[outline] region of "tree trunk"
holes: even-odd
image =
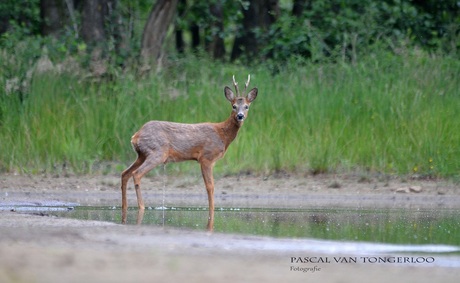
[[[208,52],[212,55],[214,59],[222,59],[225,55],[225,48],[224,41],[222,37],[222,34],[224,30],[223,16],[223,12],[222,1],[217,1],[210,5],[210,12],[212,16],[212,21],[210,31],[211,29],[211,41],[207,43],[207,48]]]
[[[9,18],[6,14],[8,13],[1,11],[0,14],[0,35],[7,31],[9,28]]]
[[[105,23],[109,15],[109,2],[112,0],[87,0],[81,2],[81,36],[89,48],[88,49],[91,53],[91,60],[89,68],[95,77],[99,77],[105,75],[107,72],[107,63],[104,59],[104,51],[103,47],[107,39]]]
[[[82,2],[82,12],[81,35],[84,41],[89,45],[98,44],[96,43],[105,42],[106,36],[104,25],[105,18],[108,16],[108,0],[88,0]]]
[[[51,35],[55,37],[59,36],[63,29],[69,22],[69,14],[67,6],[65,1],[59,0],[40,0],[40,14],[42,22],[41,27],[41,34],[46,36],[47,35]]]
[[[307,7],[308,6],[310,6],[310,0],[294,0],[293,2],[292,15],[298,17],[302,16],[303,13]]]
[[[130,45],[130,41],[132,37],[132,32],[130,24],[132,18],[124,18],[120,9],[118,0],[108,0],[108,14],[109,18],[108,22],[109,28],[109,36],[113,37],[115,44],[115,48],[117,56],[116,60],[117,59],[119,66],[125,66],[124,59],[129,56],[131,49]],[[128,5],[124,8],[128,10],[127,14],[131,17],[131,13],[133,15],[132,6],[128,4]]]
[[[191,46],[193,51],[196,51],[200,46],[200,29],[198,25],[194,22],[192,22],[190,26],[190,31],[192,39],[192,44]]]
[[[263,32],[267,31],[270,25],[274,23],[279,14],[278,0],[251,0],[248,8],[243,10],[243,29],[239,31],[235,39],[235,40],[231,56],[232,61],[238,58],[244,54],[247,59],[250,59],[256,56],[260,50],[260,42],[254,30],[259,29]]]
[[[183,37],[183,30],[181,29],[177,29],[175,32],[175,33],[176,51],[181,54],[183,54],[185,50],[185,43]]]
[[[182,26],[176,24],[175,36],[176,48],[177,52],[181,54],[184,53],[185,49],[185,43],[183,35],[183,30]],[[179,0],[178,7],[177,6],[178,14],[178,18],[179,18],[183,17],[186,11],[187,5],[186,0]]]
[[[152,63],[156,65],[161,53],[162,45],[169,27],[175,15],[178,2],[178,0],[157,0],[151,12],[144,28],[141,46],[141,60],[148,65]]]

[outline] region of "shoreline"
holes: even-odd
[[[71,219],[27,214],[0,210],[0,282],[122,282],[183,281],[192,282],[215,281],[232,283],[236,281],[255,282],[304,282],[309,279],[326,283],[342,281],[354,282],[373,277],[373,282],[433,282],[434,277],[438,282],[457,282],[460,274],[458,251],[450,255],[439,255],[431,250],[417,256],[430,261],[432,256],[436,263],[382,263],[362,262],[361,257],[371,259],[414,256],[414,250],[401,250],[401,245],[396,245],[325,241],[312,239],[292,239],[213,233],[183,229],[142,225],[124,225],[107,222]],[[260,177],[247,176],[243,177],[223,177],[216,180],[216,207],[263,207],[304,207],[346,205],[357,207],[407,208],[412,209],[426,208],[459,209],[459,186],[452,183],[427,181],[405,182],[371,180],[367,182],[360,182],[359,178],[331,176],[271,179],[266,180]],[[61,177],[0,175],[0,201],[3,206],[17,202],[39,205],[49,202],[76,203],[83,205],[119,205],[121,195],[117,176]],[[206,193],[200,176],[177,178],[168,175],[164,193],[166,204],[206,206]],[[163,181],[161,177],[143,178],[144,198],[147,206],[160,206],[163,195]],[[299,258],[327,257],[331,263],[311,262],[291,262],[292,257]],[[419,186],[420,192],[395,192],[403,186]],[[135,206],[135,195],[131,183],[128,195],[131,206]],[[340,188],[330,187],[334,182],[340,182]],[[425,249],[429,247],[407,246],[412,248]],[[334,259],[341,261],[334,264]]]

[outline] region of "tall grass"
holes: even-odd
[[[231,84],[232,73],[241,82],[251,73],[251,85],[259,87],[259,96],[252,106],[247,120],[238,137],[216,169],[220,173],[235,173],[243,171],[270,173],[281,170],[303,172],[345,172],[366,170],[391,174],[418,174],[423,176],[444,177],[458,176],[460,172],[460,62],[453,59],[417,53],[394,55],[384,53],[361,59],[357,64],[292,62],[283,67],[275,74],[265,66],[246,67],[213,62],[197,58],[189,58],[175,61],[158,73],[142,78],[129,73],[111,81],[92,83],[68,74],[35,74],[23,101],[19,100],[17,93],[6,94],[3,87],[0,91],[0,167],[4,171],[20,171],[33,172],[61,170],[65,164],[68,169],[78,173],[92,172],[107,162],[118,164],[112,171],[119,171],[135,159],[130,143],[130,137],[148,120],[167,120],[190,123],[209,121],[221,121],[227,118],[231,109],[223,94],[223,86]],[[197,165],[172,165],[168,170],[184,172],[199,170]]]

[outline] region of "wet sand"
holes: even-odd
[[[359,252],[343,252],[343,250],[324,252],[314,248],[319,244],[315,240],[283,239],[213,233],[147,226],[123,225],[105,222],[85,221],[19,213],[2,210],[0,214],[0,282],[179,282],[200,282],[207,281],[230,282],[303,282],[307,281],[334,282],[347,282],[367,280],[374,282],[457,282],[460,275],[460,268],[445,267],[439,264],[375,264],[359,261],[355,263],[291,262],[293,257],[309,258],[362,257]],[[428,208],[460,208],[460,188],[455,184],[445,181],[404,180],[375,177],[326,175],[328,176],[293,176],[278,178],[258,176],[237,176],[216,178],[216,206],[255,207],[304,207],[320,206]],[[120,197],[118,176],[101,176],[65,177],[0,175],[0,201],[3,206],[20,202],[39,205],[49,202],[74,202],[83,205],[119,205]],[[206,194],[199,176],[174,177],[167,176],[165,198],[167,205],[195,205],[206,206]],[[160,206],[163,195],[164,178],[159,176],[143,179],[143,190],[147,206]],[[131,187],[129,193],[130,205],[135,205],[135,195]]]

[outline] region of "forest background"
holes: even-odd
[[[189,123],[225,120],[231,110],[223,95],[223,87],[231,84],[232,74],[241,82],[251,73],[251,85],[259,87],[259,96],[252,106],[249,117],[238,137],[216,169],[219,174],[342,173],[397,175],[424,178],[450,178],[460,182],[460,2],[452,0],[437,1],[381,0],[377,1],[339,0],[310,1],[306,0],[193,1],[189,0],[128,1],[124,0],[7,0],[0,3],[0,172],[67,174],[118,173],[136,158],[130,144],[130,137],[147,120],[166,120]],[[198,174],[199,165],[185,163],[167,166],[169,172]]]

